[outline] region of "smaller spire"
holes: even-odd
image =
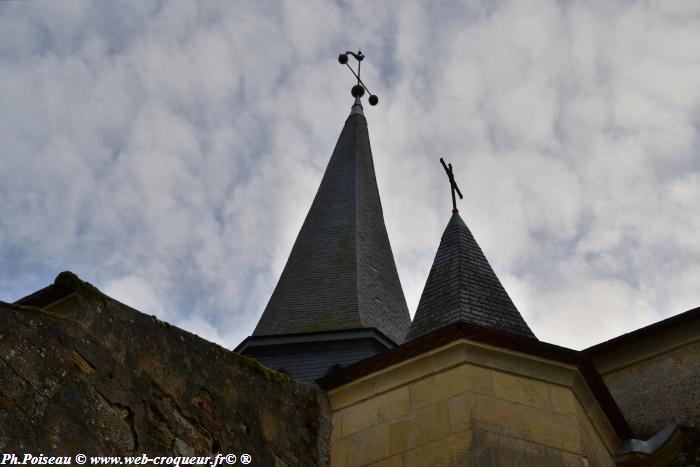
[[[406,339],[410,341],[434,332],[441,328],[457,322],[463,322],[499,330],[506,333],[536,340],[535,336],[516,308],[470,231],[460,216],[456,204],[455,191],[463,199],[454,177],[452,165],[439,158],[450,182],[453,207],[451,218],[444,232],[417,309]]]
[[[410,341],[434,332],[441,328],[457,322],[462,322],[498,330],[509,334],[531,339],[537,339],[511,300],[470,231],[458,213],[454,212],[444,232],[417,309],[406,340]]]

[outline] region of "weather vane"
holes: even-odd
[[[369,94],[369,103],[373,106],[377,105],[378,101],[378,97],[372,94],[364,83],[360,78],[361,64],[362,61],[365,57],[359,49],[357,53],[349,51],[340,54],[338,58],[339,63],[346,65],[357,79],[357,84],[351,88],[351,95],[356,98],[361,98],[364,94],[366,90]],[[356,73],[348,63],[349,58],[348,55],[352,55],[358,62]]]
[[[446,165],[443,158],[441,156],[440,161],[448,176],[451,187],[452,200],[453,208],[453,214],[458,212],[456,205],[455,191],[456,191],[460,199],[464,199],[460,191],[454,178],[453,171],[451,163]]]

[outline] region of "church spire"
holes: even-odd
[[[506,333],[533,339],[537,339],[518,311],[497,277],[470,231],[460,216],[456,207],[455,190],[462,197],[453,175],[451,163],[447,167],[441,157],[441,162],[447,173],[452,191],[453,207],[452,216],[442,236],[440,244],[406,340],[410,341],[431,333],[441,328],[456,322],[465,322],[502,331]]]
[[[376,180],[366,120],[360,100],[365,88],[357,73],[358,84],[352,89],[355,100],[331,157],[317,193],[294,245],[284,270],[253,335],[260,336],[374,328],[396,343],[402,343],[410,325],[410,317],[399,279],[386,229]],[[356,91],[357,86],[362,86],[363,92]]]

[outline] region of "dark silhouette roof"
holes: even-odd
[[[249,336],[234,349],[235,352],[254,358],[267,367],[283,372],[300,382],[316,386],[316,380],[333,371],[389,350],[396,347],[395,343],[375,329],[362,328],[355,330],[326,331],[315,333],[301,333],[286,335],[262,336]]]
[[[419,338],[453,323],[463,322],[494,329],[510,334],[532,339],[536,338],[506,292],[465,223],[455,210],[444,232],[412,324],[407,337],[407,341]]]
[[[357,99],[340,135],[315,198],[299,233],[283,272],[266,308],[253,334],[257,336],[288,334],[363,328],[375,328],[398,344],[402,343],[410,325],[410,317],[399,279],[385,226],[375,175],[366,120],[359,99]]]

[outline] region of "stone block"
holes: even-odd
[[[374,397],[408,385],[412,382],[432,373],[430,359],[421,357],[410,360],[388,370],[375,373],[369,378],[363,378],[346,386],[329,390],[328,396],[332,409],[336,411],[352,405],[362,400]]]
[[[548,389],[548,384],[541,381],[519,376],[517,376],[502,372],[494,371],[493,376],[494,393],[496,397],[521,404],[546,410],[552,410],[552,406]]]
[[[348,450],[347,459],[347,463],[348,467],[364,466],[381,460],[390,456],[390,449],[389,426],[386,422],[362,431],[343,439],[347,441],[351,449]]]
[[[413,416],[390,423],[390,452],[392,455],[401,453],[415,446],[416,446],[419,431],[416,426]]]
[[[438,398],[435,392],[436,382],[436,375],[431,375],[410,385],[410,402],[412,410],[415,410],[435,402],[439,399]]]
[[[348,458],[348,444],[347,440],[340,439],[332,442],[331,445],[331,450],[330,467],[346,467]]]
[[[587,458],[577,454],[568,453],[563,451],[561,453],[562,460],[562,464],[561,462],[562,467],[589,467],[589,462]]]
[[[578,421],[574,418],[550,411],[546,411],[502,400],[482,396],[478,398],[473,413],[473,427],[544,445],[577,453],[582,453],[582,445]]]
[[[342,417],[343,411],[335,411],[332,416],[332,424],[331,441],[335,441],[343,436],[342,425]]]
[[[470,393],[463,393],[448,400],[448,419],[450,432],[459,432],[470,428],[473,414],[476,405],[477,395]]]
[[[386,421],[390,421],[398,418],[408,413],[410,408],[409,387],[402,387],[381,395],[365,400],[346,408],[341,411],[340,423],[341,427],[339,436],[344,437]]]
[[[463,465],[495,466],[524,467],[536,466],[549,467],[583,467],[588,465],[588,461],[584,456],[567,452],[554,448],[500,434],[474,429],[472,433],[472,448]]]
[[[549,385],[548,387],[552,408],[557,412],[572,416],[577,416],[577,407],[578,403],[572,389],[556,385]]]
[[[377,399],[369,399],[348,407],[342,411],[342,436],[345,437],[369,428],[380,423],[379,412],[377,408]]]
[[[468,455],[471,445],[471,432],[467,431],[457,433],[409,451],[403,454],[404,467],[422,467],[429,466],[433,467],[461,465],[465,465],[464,460]]]
[[[442,400],[446,400],[458,394],[466,392],[474,392],[484,394],[493,394],[492,371],[473,365],[465,364],[430,376],[414,383],[410,386],[411,394],[411,409],[416,409]]]
[[[584,452],[593,465],[610,465],[610,460],[614,454],[614,448],[611,450],[601,437],[600,432],[596,430],[583,408],[579,405],[577,408],[577,416],[581,432]]]
[[[492,371],[482,367],[468,364],[464,364],[441,373],[437,375],[437,381],[439,386],[444,387],[445,394],[449,396],[455,395],[466,391],[490,395],[493,391]]]
[[[384,459],[378,462],[370,464],[368,467],[403,467],[403,460],[401,455],[397,455],[389,458]]]
[[[448,401],[440,401],[439,403],[428,406],[415,411],[408,416],[393,422],[390,426],[390,451],[392,455],[397,454],[447,436],[450,432]]]
[[[576,453],[583,453],[581,435],[575,419],[550,412],[537,411],[530,418],[526,418],[524,425],[526,435],[526,439],[552,447]]]
[[[382,420],[393,420],[405,415],[410,412],[410,392],[408,386],[404,386],[381,395],[379,398],[379,409]]]

